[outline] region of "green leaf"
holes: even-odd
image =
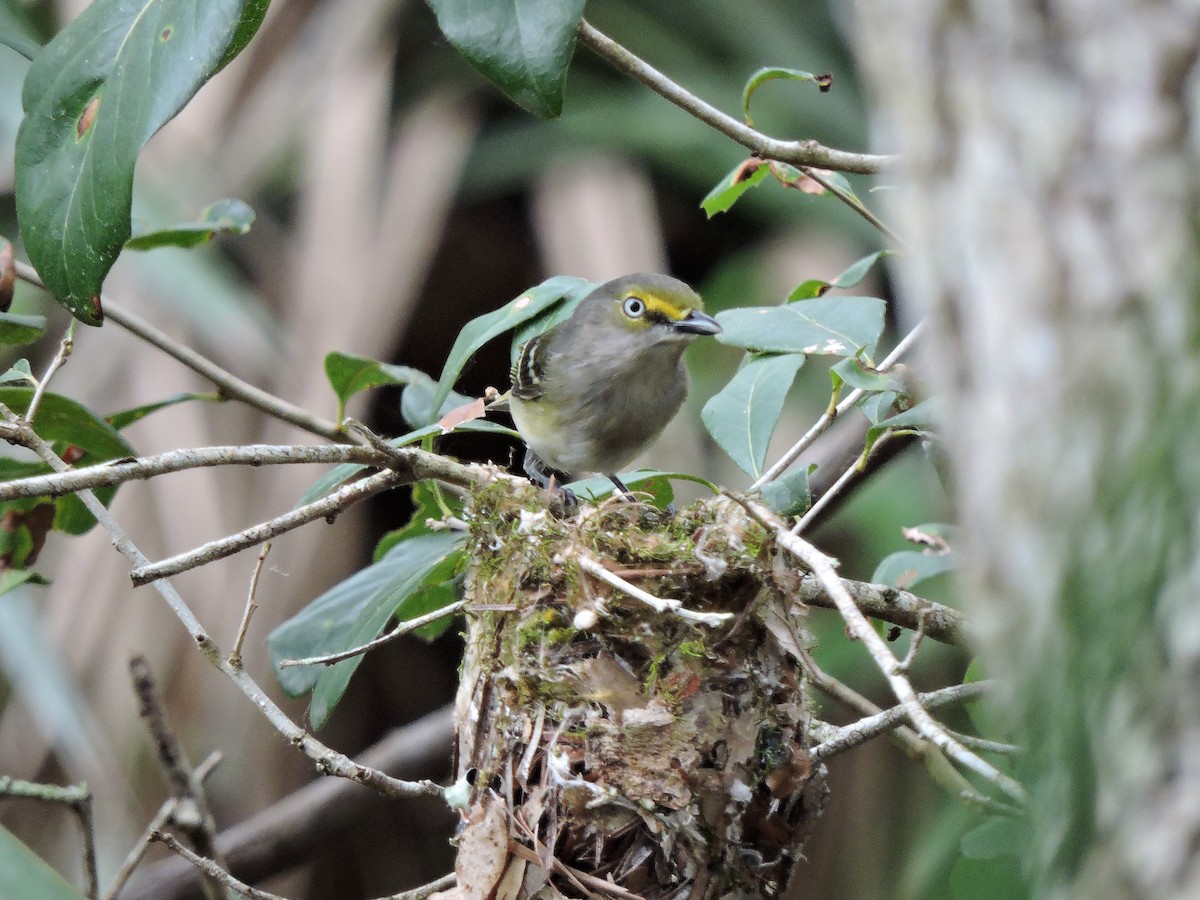
[[[574,50],[577,29],[584,10],[584,0],[426,0],[437,16],[439,28],[454,47],[477,69],[522,107],[539,116],[555,118],[561,113],[567,68]]]
[[[32,374],[28,360],[21,358],[14,363],[9,369],[0,376],[0,385],[6,385],[21,384],[36,387],[37,381]]]
[[[0,573],[0,596],[7,593],[24,584],[29,583],[41,586],[48,586],[50,582],[32,569],[17,569],[5,568]]]
[[[710,219],[717,214],[727,211],[746,191],[762,182],[770,172],[770,168],[761,159],[751,158],[741,163],[730,172],[705,196],[700,205]]]
[[[136,455],[134,450],[108,422],[72,399],[53,393],[45,393],[38,407],[33,424],[35,432],[50,443],[59,456],[67,455],[76,466],[85,466]],[[70,534],[83,534],[95,524],[95,519],[76,496],[70,495],[54,499],[56,510],[53,527]],[[0,402],[21,416],[26,411],[33,394],[33,389],[22,387],[0,387]],[[96,489],[95,494],[106,504],[112,499],[115,487]],[[32,465],[30,470],[22,471],[22,475],[46,473],[52,470],[40,462]],[[14,477],[11,466],[7,469],[0,469],[8,478]],[[4,502],[0,507],[0,515],[11,506]],[[30,464],[16,463],[22,469]]]
[[[670,487],[670,481],[683,481],[698,484],[717,494],[721,491],[716,485],[704,478],[688,473],[666,472],[650,469],[642,469],[618,474],[622,482],[633,490],[652,494],[655,505],[664,507],[673,500],[673,491]],[[613,493],[617,489],[606,476],[599,475],[569,483],[565,486],[581,497],[595,503]]]
[[[106,421],[115,429],[119,431],[143,419],[149,415],[160,410],[189,401],[198,401],[221,402],[217,394],[210,393],[178,393],[160,401],[116,412],[105,417]]]
[[[238,199],[225,199],[214,203],[202,211],[199,221],[174,225],[168,228],[137,234],[124,243],[127,249],[142,251],[168,246],[190,248],[209,242],[218,233],[236,235],[248,233],[255,218],[255,213],[249,205]]]
[[[812,280],[805,281],[794,290],[786,299],[790,302],[814,298],[822,295],[827,291],[834,288],[843,289],[854,287],[860,283],[874,264],[885,256],[890,255],[890,251],[878,251],[860,259],[847,268],[832,281]]]
[[[26,845],[4,827],[0,825],[0,896],[15,898],[37,898],[41,900],[82,900],[83,895],[77,891]]]
[[[670,483],[671,475],[651,469],[643,469],[632,472],[619,474],[617,477],[634,492],[651,494],[651,504],[663,509],[674,501],[674,492]],[[581,499],[594,503],[614,493],[617,489],[608,477],[598,475],[572,482],[564,486]]]
[[[432,481],[425,480],[413,484],[411,497],[414,507],[414,511],[408,523],[400,528],[385,533],[377,543],[373,553],[373,562],[378,562],[399,543],[410,538],[425,534],[436,533],[430,530],[426,523],[429,519],[440,520],[443,514],[437,502],[436,490]]]
[[[869,357],[873,352],[884,326],[885,302],[877,298],[845,296],[827,296],[774,307],[730,309],[716,315],[724,331],[715,337],[722,343],[758,352],[852,355],[862,347]]]
[[[966,833],[961,840],[961,847],[964,857],[971,859],[996,859],[1006,856],[1020,857],[1027,851],[1029,837],[1028,824],[1021,820],[1009,817],[991,817]]]
[[[849,385],[854,388],[870,392],[879,392],[889,390],[894,386],[893,375],[886,373],[882,373],[867,367],[856,355],[842,359],[830,369],[831,376],[834,380],[835,389],[840,387],[839,381]]]
[[[985,860],[961,859],[956,862],[950,872],[949,881],[954,900],[1022,900],[1032,895],[1022,879],[1017,860],[1007,858],[1003,860]]]
[[[871,448],[880,437],[889,430],[898,433],[919,434],[931,432],[935,428],[938,414],[938,404],[934,398],[924,401],[909,409],[878,422],[868,429],[866,440],[867,449]]]
[[[801,516],[811,505],[812,500],[809,483],[812,472],[816,470],[816,463],[806,467],[792,470],[781,477],[769,482],[763,486],[761,492],[763,499],[774,511],[783,516]]]
[[[520,348],[529,340],[570,317],[582,301],[595,290],[598,284],[580,278],[577,285],[567,293],[562,301],[515,329],[510,348],[510,363],[514,363],[518,356]]]
[[[714,439],[744,472],[755,478],[761,475],[769,442],[780,416],[786,396],[805,357],[800,354],[751,357],[727,385],[706,403],[701,412],[703,423]]]
[[[242,52],[257,32],[263,21],[270,5],[270,0],[244,0],[242,13],[232,39],[217,67],[218,72]]]
[[[433,382],[428,375],[410,367],[393,365],[360,356],[333,351],[325,356],[324,365],[327,378],[338,399],[338,422],[343,421],[346,404],[351,397],[364,390],[377,386],[401,384],[406,385],[420,379]]]
[[[394,614],[407,619],[407,601],[425,586],[436,569],[464,545],[467,535],[455,532],[421,534],[397,544],[379,561],[359,571],[314,600],[307,607],[277,627],[267,639],[278,680],[286,693],[294,697],[313,691],[309,714],[315,728],[324,725],[361,660],[361,655],[327,666],[279,668],[281,660],[327,654],[355,648],[377,637]],[[447,580],[444,575],[433,583]]]
[[[954,570],[957,566],[957,557],[952,553],[931,554],[916,550],[905,550],[891,554],[879,562],[871,578],[872,583],[888,585],[903,590],[910,590],[919,583]]]
[[[590,282],[571,276],[555,276],[528,290],[499,309],[472,320],[459,333],[444,366],[436,390],[431,397],[425,420],[408,420],[413,426],[428,424],[435,420],[432,410],[441,408],[467,362],[478,349],[495,337],[532,319],[556,304],[573,296]]]
[[[46,317],[39,315],[19,315],[3,311],[0,315],[0,344],[6,344],[17,345],[29,343],[39,338],[44,334],[46,327]]]
[[[794,69],[777,67],[766,67],[758,70],[751,75],[743,90],[742,105],[746,125],[753,127],[753,121],[750,116],[749,107],[752,94],[763,84],[769,81],[781,79],[807,81],[816,84],[822,93],[827,92],[832,85],[832,75],[828,74],[819,75]]]
[[[892,407],[900,395],[894,391],[885,391],[877,393],[869,394],[861,399],[857,405],[872,425],[878,424],[886,418],[891,416],[894,411]]]
[[[36,56],[24,82],[22,101],[25,114],[16,142],[16,201],[21,233],[28,255],[49,289],[78,319],[95,326],[103,323],[100,286],[130,234],[130,209],[135,162],[144,144],[181,109],[217,69],[241,27],[247,0],[95,0]]]

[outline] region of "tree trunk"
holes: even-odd
[[[899,266],[906,297],[931,312],[926,362],[941,384],[965,547],[964,592],[981,627],[981,647],[987,667],[1010,686],[1009,707],[1027,752],[1023,770],[1032,798],[1033,843],[1027,860],[1044,897],[1200,897],[1200,316],[1197,300],[1200,205],[1200,6],[1191,0],[1141,4],[1108,0],[858,0],[860,57],[876,96],[881,138],[905,158],[893,211],[910,245]]]

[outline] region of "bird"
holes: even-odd
[[[638,273],[606,281],[587,294],[569,317],[521,345],[512,366],[508,408],[527,448],[522,468],[536,485],[550,489],[592,473],[605,474],[626,497],[631,493],[616,474],[656,439],[679,410],[687,396],[689,379],[682,352],[699,336],[720,334],[722,326],[704,310],[700,296],[684,282],[666,275]]]

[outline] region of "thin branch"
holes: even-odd
[[[957,740],[965,746],[977,751],[1007,755],[1017,755],[1023,753],[1023,748],[1018,745],[996,741],[947,729],[949,733]]]
[[[915,631],[924,620],[926,636],[943,643],[964,647],[969,646],[966,618],[959,611],[911,593],[884,585],[842,579],[842,584],[859,608],[868,616]],[[800,576],[798,586],[784,580],[780,585],[793,599],[808,605],[836,610],[836,604],[825,590],[819,578],[810,572]]]
[[[878,174],[894,164],[894,157],[856,153],[826,147],[814,140],[786,141],[768,137],[703,101],[595,28],[585,20],[581,20],[578,30],[578,40],[617,69],[634,78],[702,122],[747,148],[758,156],[800,166],[810,166],[861,174]]]
[[[321,499],[229,536],[205,544],[190,551],[154,563],[148,562],[132,570],[129,577],[135,587],[178,574],[250,548],[313,521],[334,516],[356,503],[375,494],[409,483],[405,475],[391,470],[385,470],[345,486]]]
[[[457,875],[452,872],[440,878],[419,887],[398,893],[380,900],[423,900],[433,894],[453,887],[457,882]]]
[[[918,625],[915,631],[908,650],[899,667],[901,672],[909,672],[915,660],[921,644],[926,634],[926,624],[927,616],[923,611],[918,617]]]
[[[917,732],[945,753],[947,757],[989,781],[1018,803],[1024,804],[1026,799],[1024,787],[951,738],[921,705],[908,679],[899,669],[899,662],[881,636],[877,633],[846,591],[835,571],[834,561],[795,534],[790,533],[777,515],[761,504],[752,501],[738,500],[752,516],[774,533],[776,543],[802,562],[817,576],[835,603],[846,624],[849,636],[862,642],[885,677],[897,699],[905,707],[910,721]]]
[[[173,796],[166,799],[126,858],[104,895],[104,900],[115,900],[141,861],[152,840],[153,833],[160,830],[173,821],[181,802],[179,798]],[[222,758],[220,751],[214,751],[193,771],[198,783],[202,783],[215,768]]]
[[[235,376],[200,354],[170,337],[131,312],[122,308],[106,297],[102,297],[102,306],[107,317],[136,336],[166,353],[216,386],[224,397],[241,401],[275,418],[332,441],[348,441],[336,424],[314,415]],[[18,276],[28,283],[44,289],[44,284],[32,266],[20,261],[14,261]]]
[[[271,548],[271,544],[268,540],[262,546],[252,573],[248,591],[247,601],[244,611],[236,636],[234,645],[227,659],[230,665],[240,668],[242,664],[241,650],[248,631],[250,621],[257,607],[255,598],[258,582],[267,556]]]
[[[242,880],[257,884],[311,859],[314,853],[340,836],[354,834],[375,817],[389,814],[390,801],[376,792],[363,790],[349,781],[335,778],[313,780],[218,835],[217,842],[233,873]],[[406,778],[441,777],[447,769],[454,729],[452,708],[448,705],[416,721],[394,729],[358,756],[360,764]],[[123,896],[136,900],[181,900],[195,895],[190,888],[194,880],[193,870],[180,859],[171,858],[148,865],[138,873]],[[433,801],[419,813],[428,827],[450,835],[455,817],[443,803]]]
[[[73,337],[75,321],[73,317],[60,342],[58,349],[42,377],[38,383],[25,413],[26,418],[30,421],[34,420],[44,394],[54,374],[63,366],[73,350]]]
[[[837,728],[820,743],[810,748],[809,753],[814,762],[830,758],[860,745],[880,735],[904,725],[907,720],[907,711],[901,704],[860,719],[848,725]],[[918,699],[925,708],[935,708],[969,702],[984,694],[992,685],[988,682],[973,682],[968,684],[956,685],[935,691],[918,694]]]
[[[365,644],[332,654],[298,659],[285,659],[278,663],[278,668],[318,665],[329,666],[349,658],[360,655],[407,634],[424,626],[458,612],[466,606],[466,600],[460,600],[434,611],[400,623],[391,631]]]
[[[861,453],[841,474],[829,488],[818,498],[810,506],[792,529],[792,534],[798,534],[808,527],[849,484],[861,476],[863,459]],[[878,446],[886,442],[886,434],[873,446]]]
[[[824,413],[802,438],[757,480],[750,487],[750,491],[760,490],[765,484],[776,479],[792,466],[805,450],[841,416],[851,409],[866,392],[856,388],[838,403],[833,413]],[[887,372],[911,349],[922,331],[923,323],[918,323],[896,346],[878,367],[878,371]]]
[[[135,655],[128,662],[135,695],[138,699],[139,713],[152,737],[159,762],[170,782],[172,793],[182,806],[188,806],[192,812],[180,826],[195,850],[200,854],[221,861],[215,847],[216,826],[202,785],[168,719],[147,661],[143,656]],[[204,882],[205,894],[212,900],[223,900],[221,885],[209,879]]]
[[[901,249],[905,246],[897,234],[881,220],[855,196],[848,193],[813,167],[809,166],[800,166],[801,171],[808,177],[816,182],[872,225]]]
[[[368,447],[338,444],[309,446],[297,445],[246,445],[181,449],[147,457],[117,460],[55,474],[32,476],[0,483],[0,502],[29,497],[59,496],[85,489],[94,489],[191,469],[231,465],[266,465],[355,463],[376,467],[386,467],[393,458]],[[0,439],[17,438],[19,429],[9,423],[0,423]]]
[[[151,837],[152,842],[159,842],[190,863],[207,876],[217,881],[223,886],[250,900],[287,900],[287,898],[249,886],[238,880],[212,860],[195,853],[183,845],[170,834],[160,831],[153,831]]]
[[[231,666],[170,582],[161,579],[154,582],[155,588],[184,627],[197,647],[209,662],[231,680],[287,741],[301,750],[312,759],[321,773],[343,777],[369,786],[389,797],[406,798],[426,796],[442,797],[442,787],[432,782],[404,782],[359,764],[326,746],[295,724],[244,670]],[[105,507],[91,491],[80,491],[78,496],[99,523],[109,533],[115,547],[138,568],[148,566],[150,561],[122,530]],[[64,471],[68,466],[53,451],[51,447],[26,425],[22,430],[22,444],[32,449],[55,471]],[[6,406],[0,402],[0,414],[11,423],[25,424]]]
[[[83,839],[83,858],[86,881],[85,896],[90,900],[95,900],[99,895],[99,886],[96,858],[92,795],[87,785],[83,783],[63,786],[25,781],[7,776],[0,776],[0,795],[62,804],[70,807],[79,821]]]
[[[604,567],[599,561],[582,553],[576,553],[575,558],[580,568],[602,581],[631,597],[649,606],[659,613],[674,615],[686,621],[695,622],[715,627],[733,617],[733,613],[708,613],[692,611],[684,608],[681,601],[673,599],[661,599],[632,584]]]

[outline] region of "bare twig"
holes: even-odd
[[[187,346],[178,342],[134,314],[122,308],[106,297],[102,297],[103,308],[108,318],[138,337],[161,350],[215,385],[224,397],[241,401],[275,418],[332,441],[347,441],[346,437],[334,423],[312,414],[233,375]],[[44,289],[44,284],[32,266],[17,260],[15,266],[18,276],[28,283]]]
[[[842,583],[858,607],[868,616],[913,630],[917,629],[921,621],[925,621],[925,635],[940,642],[963,647],[968,646],[966,618],[958,611],[908,592],[883,585],[842,579]],[[797,589],[785,582],[793,599],[811,606],[836,609],[835,603],[825,591],[819,579],[810,572],[801,576]]]
[[[920,646],[926,634],[926,624],[927,616],[924,610],[918,616],[918,623],[908,650],[904,658],[899,665],[899,670],[903,672],[908,672],[914,662]]]
[[[360,655],[438,620],[457,613],[465,607],[466,601],[460,600],[421,616],[400,623],[392,630],[365,644],[336,653],[299,659],[285,659],[278,663],[278,668],[318,665],[330,666],[346,659]]]
[[[199,650],[212,665],[228,677],[259,709],[277,731],[312,759],[320,772],[347,778],[368,785],[389,797],[406,798],[425,796],[442,797],[442,788],[431,782],[404,782],[359,764],[326,746],[295,724],[244,670],[231,666],[170,582],[161,579],[154,582],[155,588],[184,627]],[[150,562],[118,525],[106,508],[91,491],[82,491],[77,495],[113,540],[114,546],[137,567],[147,566]],[[34,431],[26,426],[22,430],[21,443],[33,450],[55,471],[64,471],[67,466]],[[11,423],[25,425],[9,408],[0,402],[0,414]]]
[[[0,483],[0,502],[29,497],[65,495],[85,488],[93,489],[195,468],[231,465],[251,465],[355,463],[381,468],[388,466],[395,454],[384,454],[368,447],[348,445],[244,445],[180,449],[153,456],[118,460],[64,472],[16,479]],[[19,428],[10,424],[0,422],[0,439],[19,438]]]
[[[866,392],[860,389],[855,389],[845,396],[837,405],[833,413],[824,413],[802,438],[759,478],[750,487],[751,491],[759,490],[767,483],[776,479],[795,463],[803,452],[842,415],[852,408]],[[918,323],[896,346],[878,367],[878,371],[887,372],[908,352],[915,343],[921,332],[923,323]]]
[[[846,591],[835,571],[834,561],[795,534],[790,533],[776,514],[761,504],[752,501],[738,500],[753,517],[774,533],[776,543],[802,562],[817,576],[835,603],[846,624],[849,636],[862,642],[885,677],[900,704],[905,707],[910,721],[918,733],[937,747],[950,759],[981,776],[1022,805],[1026,798],[1024,787],[951,738],[921,705],[912,686],[899,667],[899,662],[883,639],[873,628]]]
[[[271,544],[268,540],[262,547],[253,570],[249,586],[246,606],[236,636],[234,646],[228,657],[229,664],[235,667],[242,667],[241,650],[248,631],[250,621],[257,607],[255,598],[258,582],[267,556],[271,548]]]
[[[419,887],[398,893],[380,900],[423,900],[433,894],[453,887],[457,882],[457,875],[452,872],[440,878]]]
[[[169,722],[148,664],[143,656],[135,655],[128,662],[135,695],[138,699],[139,713],[152,737],[159,762],[168,777],[173,795],[181,806],[188,806],[192,813],[177,822],[197,853],[212,858],[223,865],[215,846],[216,826],[203,787]],[[206,896],[213,900],[223,900],[223,891],[219,883],[206,878],[204,885]]]
[[[957,740],[965,746],[977,751],[1007,755],[1017,755],[1023,752],[1023,748],[1018,745],[996,741],[947,729],[949,733]]]
[[[254,884],[295,867],[338,836],[352,834],[390,808],[390,801],[378,793],[364,790],[345,779],[325,778],[308,783],[218,835],[217,842],[232,872],[242,879]],[[359,756],[362,765],[403,777],[440,777],[447,770],[453,734],[453,710],[447,706],[411,723],[395,729]],[[193,869],[181,860],[173,858],[150,864],[139,871],[123,895],[134,900],[184,900],[195,896]],[[430,802],[420,813],[429,828],[442,827],[449,836],[454,818],[442,802]]]
[[[566,864],[554,856],[552,866],[554,870],[576,882],[580,887],[626,900],[640,900],[640,896],[626,888],[601,878],[588,874]],[[510,841],[508,850],[510,854],[521,858],[540,867],[545,865],[544,860],[532,849],[514,841]]]
[[[169,834],[158,830],[151,833],[151,841],[162,843],[175,853],[189,862],[208,877],[214,879],[223,886],[251,900],[288,900],[281,896],[249,886],[235,878],[214,861],[195,853]]]
[[[733,617],[733,613],[708,613],[692,611],[684,608],[681,601],[673,599],[661,599],[632,584],[604,567],[600,562],[583,553],[575,553],[574,557],[580,568],[602,581],[631,597],[653,608],[656,612],[672,614],[684,620],[712,626],[717,626]]]
[[[899,247],[904,247],[903,243],[897,234],[883,222],[855,196],[846,192],[831,180],[823,176],[821,172],[810,166],[800,166],[801,171],[808,177],[815,181],[863,218]]]
[[[63,786],[25,781],[0,775],[0,795],[57,803],[70,807],[79,821],[83,839],[83,858],[86,881],[85,896],[90,900],[95,900],[99,895],[99,884],[97,872],[92,796],[88,786],[83,783]]]
[[[178,797],[173,796],[166,799],[126,858],[104,895],[104,900],[115,900],[141,861],[152,840],[153,833],[160,830],[172,821],[181,803]],[[202,783],[220,762],[222,756],[219,751],[214,751],[193,771],[197,782]]]
[[[326,519],[337,514],[357,502],[375,494],[408,483],[409,479],[404,474],[390,470],[385,470],[345,486],[321,499],[229,536],[205,544],[190,551],[154,563],[148,562],[132,570],[129,577],[135,587],[178,574],[239,552],[318,519]]]
[[[813,166],[853,173],[876,174],[888,168],[895,160],[891,157],[850,152],[826,147],[814,140],[786,141],[768,137],[703,101],[595,28],[585,20],[581,20],[578,30],[579,41],[616,68],[637,80],[702,122],[747,148],[758,156],[800,166]]]
[[[25,414],[28,421],[33,421],[42,399],[54,374],[63,366],[73,350],[73,340],[74,328],[76,319],[72,318],[61,340],[57,351],[36,387]]]
[[[848,725],[837,728],[818,744],[809,749],[810,756],[816,761],[830,758],[860,745],[875,737],[902,726],[907,720],[907,712],[901,704],[864,717]],[[918,700],[927,708],[934,708],[968,702],[984,694],[992,685],[988,682],[973,682],[968,684],[956,685],[935,691],[918,694]]]

